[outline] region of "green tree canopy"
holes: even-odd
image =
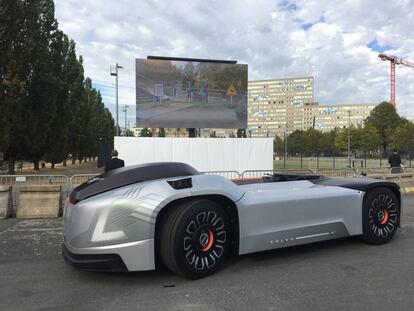
[[[395,132],[395,143],[392,148],[396,148],[399,151],[403,153],[412,153],[414,150],[414,123],[410,122],[404,122],[402,125],[398,126]]]
[[[145,137],[152,137],[153,133],[147,128],[143,128],[142,130],[141,128],[140,135],[138,136]]]
[[[379,135],[381,144],[385,152],[390,142],[390,135],[398,126],[402,121],[401,117],[399,116],[394,107],[394,106],[389,103],[384,101],[373,109],[369,117],[365,121],[365,125],[369,125],[375,127]]]
[[[76,56],[75,43],[71,40],[58,28],[54,13],[54,0],[39,0],[37,1],[2,1],[0,9],[0,150],[10,162],[9,172],[14,173],[14,159],[28,160],[34,163],[35,169],[39,169],[39,160],[43,159],[52,162],[52,165],[65,159],[69,153],[80,159],[85,156],[97,155],[98,140],[113,144],[114,123],[110,112],[105,108],[100,95],[92,86],[92,81],[84,78],[82,58]]]

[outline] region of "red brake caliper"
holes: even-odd
[[[207,245],[205,247],[201,249],[202,252],[206,252],[210,250],[213,245],[214,241],[214,235],[212,231],[210,230],[208,230],[209,239]]]

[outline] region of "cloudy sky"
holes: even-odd
[[[115,79],[109,75],[109,66],[117,62],[124,67],[119,75],[119,105],[130,104],[129,119],[131,126],[135,124],[135,62],[135,58],[145,58],[149,55],[221,59],[233,59],[249,65],[249,80],[302,76],[315,76],[315,100],[323,104],[358,103],[374,103],[390,99],[389,83],[390,67],[389,62],[382,62],[377,56],[379,52],[386,52],[414,62],[414,2],[409,0],[380,1],[374,0],[294,0],[288,1],[248,0],[180,0],[120,0],[116,1],[102,0],[55,0],[56,12],[60,28],[77,42],[77,53],[84,57],[85,74],[93,79],[95,87],[101,90],[106,105],[111,111],[115,112]],[[397,106],[400,114],[414,119],[414,68],[397,66]],[[124,126],[122,111],[119,125]]]

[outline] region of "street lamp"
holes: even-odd
[[[125,104],[125,108],[121,111],[124,112],[125,112],[125,129],[124,136],[127,136],[127,127],[128,129],[127,124],[127,108],[130,106],[126,105]]]
[[[351,167],[351,155],[350,151],[351,152],[350,148],[351,144],[350,145],[351,141],[350,132],[350,127],[351,123],[350,120],[351,114],[351,110],[348,110],[348,157],[349,167]]]
[[[286,168],[287,149],[287,140],[288,136],[287,129],[287,123],[285,123],[284,130],[284,168]]]
[[[118,69],[120,69],[124,68],[117,63],[116,64],[116,65],[110,67],[110,75],[116,77],[116,135],[119,136],[119,131],[118,112]]]

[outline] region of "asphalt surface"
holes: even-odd
[[[327,242],[231,258],[226,266],[219,272],[205,279],[190,281],[164,270],[140,273],[98,273],[79,271],[65,264],[60,252],[62,224],[62,219],[40,220],[18,220],[14,219],[0,220],[0,310],[286,310],[414,310],[414,195],[409,195],[407,199],[403,225],[390,243],[380,246],[367,245],[355,238]]]

